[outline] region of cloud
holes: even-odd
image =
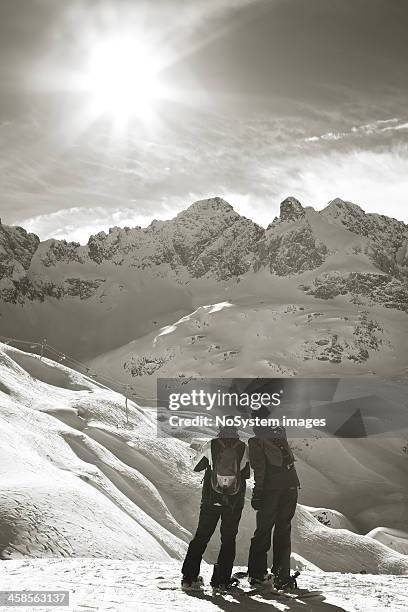
[[[319,211],[336,197],[357,203],[368,212],[383,214],[408,222],[407,194],[408,190],[408,149],[401,145],[391,150],[370,151],[366,150],[343,152],[334,150],[328,154],[294,156],[274,162],[274,166],[257,167],[242,181],[241,190],[235,190],[231,187],[235,181],[221,182],[206,189],[171,194],[151,200],[135,201],[133,207],[114,207],[106,208],[102,206],[72,207],[23,219],[20,224],[28,230],[38,234],[41,239],[53,238],[73,240],[85,244],[91,235],[114,226],[146,227],[153,219],[169,219],[198,199],[219,195],[228,201],[237,212],[265,227],[279,214],[279,203],[290,195],[299,199],[304,206],[312,206]]]
[[[237,211],[264,226],[268,225],[279,212],[279,203],[289,195],[294,195],[304,204],[320,208],[336,196],[354,201],[368,211],[379,212],[407,220],[408,146],[404,119],[392,118],[366,122],[313,114],[307,117],[262,115],[240,118],[185,108],[177,122],[173,115],[167,123],[165,111],[162,116],[162,128],[146,137],[136,129],[126,134],[126,142],[117,145],[104,135],[100,124],[64,148],[57,138],[44,137],[41,125],[4,125],[0,131],[0,145],[5,154],[0,169],[3,179],[3,222],[18,223],[39,234],[41,238],[57,237],[86,242],[89,235],[116,225],[146,225],[154,218],[170,218],[196,200],[219,195],[231,203]],[[311,134],[345,134],[342,138],[330,137],[310,141]]]
[[[60,210],[49,214],[39,215],[22,220],[21,225],[28,231],[38,234],[43,241],[49,238],[62,239],[66,239],[71,241],[75,241],[85,244],[88,240],[89,236],[100,231],[106,231],[108,228],[116,225],[121,226],[132,226],[145,224],[149,219],[144,217],[138,216],[132,209],[114,210],[108,210],[101,207],[87,208],[74,207]]]
[[[408,129],[408,123],[397,118],[392,118],[390,119],[383,119],[357,126],[352,126],[348,131],[329,132],[316,136],[312,136],[305,138],[305,142],[332,141],[340,140],[348,137],[365,135],[368,136],[380,134],[386,132],[403,130]]]
[[[407,195],[408,191],[408,147],[400,146],[390,150],[385,149],[378,151],[361,150],[348,152],[334,151],[328,154],[289,159],[281,167],[280,180],[273,185],[271,196],[279,201],[290,195],[297,197],[304,205],[310,205],[317,209],[321,209],[332,199],[337,197],[357,203],[368,212],[375,212],[408,221]],[[268,169],[260,170],[260,179],[267,190]]]
[[[161,203],[161,211],[157,214],[141,214],[137,212],[137,208],[106,208],[98,206],[94,207],[73,207],[58,210],[49,214],[44,214],[22,219],[21,224],[27,231],[35,233],[43,240],[51,238],[78,242],[86,245],[90,236],[102,231],[106,232],[112,227],[134,227],[138,226],[145,227],[155,218],[160,220],[169,219],[185,207],[184,202],[179,198],[165,198]],[[153,209],[152,203],[146,202],[147,211]],[[193,194],[189,194],[191,203],[198,198]]]

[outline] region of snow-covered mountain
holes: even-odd
[[[280,215],[265,229],[235,212],[229,204],[219,197],[194,203],[170,221],[154,221],[146,228],[114,228],[90,237],[87,246],[55,240],[40,241],[35,235],[26,233],[22,228],[0,225],[0,334],[34,340],[45,337],[60,349],[82,358],[93,357],[171,325],[200,307],[229,300],[239,305],[241,300],[254,296],[254,303],[308,306],[316,328],[327,331],[329,348],[336,333],[341,344],[349,343],[327,319],[333,305],[344,304],[344,312],[350,308],[354,326],[361,328],[358,318],[365,310],[369,328],[378,331],[383,346],[388,346],[395,326],[405,335],[408,304],[408,227],[402,222],[379,215],[365,213],[359,206],[336,199],[320,212],[304,207],[293,197],[282,202]],[[358,360],[375,348],[366,345],[376,341],[369,340],[352,348],[351,352],[359,354]],[[333,353],[326,349],[304,348],[304,355],[312,359],[322,352]],[[318,323],[319,312],[325,316],[324,326]],[[392,318],[391,330],[385,329]]]
[[[3,434],[0,438],[0,559],[64,557],[94,557],[109,559],[142,560],[144,564],[173,563],[182,559],[191,532],[196,528],[202,476],[191,471],[191,440],[157,439],[154,414],[129,401],[129,424],[125,420],[124,397],[62,365],[5,345],[0,345],[0,426]],[[317,437],[294,444],[302,488],[293,530],[294,563],[307,568],[309,563],[326,571],[337,571],[400,574],[408,573],[408,557],[400,552],[407,535],[403,525],[406,515],[406,449],[402,440],[336,440]],[[255,515],[247,499],[240,529],[237,563],[245,565]],[[362,535],[371,529],[384,526],[378,522],[379,511],[389,530]],[[329,510],[336,499],[343,500],[343,512]],[[216,542],[212,542],[205,558],[213,562]]]
[[[260,295],[251,294],[251,285],[241,284],[240,290],[246,289],[248,295],[228,293],[228,300],[198,307],[190,314],[173,320],[159,330],[151,332],[107,353],[100,355],[89,362],[94,371],[118,382],[147,397],[156,397],[156,377],[226,377],[335,376],[352,376],[368,374],[389,375],[405,375],[407,368],[407,343],[408,321],[405,313],[373,304],[352,303],[342,296],[327,300],[318,300],[295,289],[286,279],[269,282],[263,277],[264,286]]]

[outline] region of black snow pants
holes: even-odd
[[[262,578],[267,572],[267,555],[271,545],[271,534],[274,526],[273,545],[273,561],[272,572],[283,579],[288,578],[290,573],[291,533],[291,521],[295,513],[298,494],[297,487],[271,490],[265,492],[261,508],[257,511],[256,524],[256,529],[251,541],[248,563],[248,573],[251,578]]]
[[[203,554],[211,537],[215,530],[219,520],[221,517],[220,535],[221,533],[221,546],[211,582],[213,584],[227,583],[230,579],[234,562],[236,549],[236,537],[243,507],[243,500],[231,506],[208,503],[201,503],[198,527],[194,537],[190,543],[182,568],[182,574],[190,578],[194,578],[198,576],[200,572],[200,566]]]

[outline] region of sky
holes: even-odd
[[[295,195],[303,204],[320,209],[336,196],[357,203],[368,212],[377,212],[408,221],[408,94],[406,30],[408,3],[404,0],[161,0],[150,1],[106,0],[2,0],[0,7],[0,208],[3,223],[20,225],[44,238],[55,237],[86,242],[89,235],[113,226],[146,225],[155,218],[170,218],[196,200],[219,195],[231,203],[236,210],[266,227],[278,213],[281,200]],[[116,55],[117,41],[126,41],[126,57]]]

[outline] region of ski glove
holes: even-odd
[[[258,489],[259,490],[255,489],[254,488],[251,501],[251,505],[254,510],[258,511],[261,507],[262,503],[263,491]]]

